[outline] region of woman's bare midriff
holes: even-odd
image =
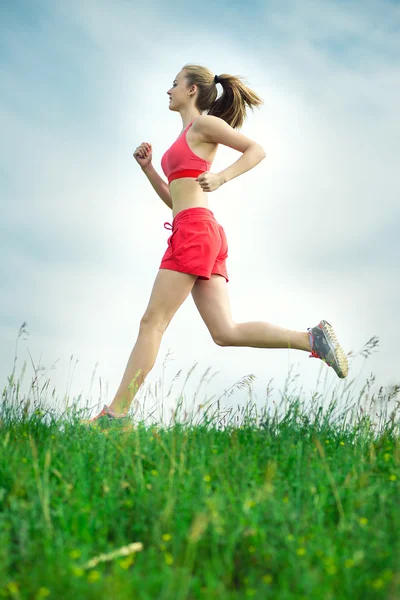
[[[203,191],[199,183],[193,178],[183,178],[174,180],[171,182],[169,188],[173,206],[173,217],[183,210],[195,207],[201,207],[208,208],[208,194]]]

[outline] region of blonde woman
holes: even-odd
[[[263,101],[237,77],[226,74],[216,76],[207,68],[192,64],[183,66],[168,92],[169,110],[180,114],[182,121],[182,132],[162,157],[162,168],[169,183],[163,180],[152,165],[152,145],[146,142],[141,143],[134,152],[133,156],[159,196],[172,211],[174,221],[163,225],[172,232],[155,281],[147,308],[141,319],[138,337],[130,356],[120,385],[110,405],[105,405],[100,414],[88,422],[92,423],[103,417],[112,420],[125,417],[133,398],[154,365],[163,335],[175,313],[190,293],[215,343],[221,346],[243,346],[259,348],[290,348],[310,352],[310,356],[320,358],[333,368],[340,378],[346,377],[348,370],[347,358],[330,324],[323,320],[318,325],[303,332],[293,331],[264,322],[237,323],[232,318],[227,287],[228,277],[226,264],[228,245],[224,230],[208,207],[208,194],[258,165],[266,156],[264,149],[257,143],[236,130],[242,126],[248,108],[259,106]],[[242,153],[237,161],[219,173],[211,172],[211,166],[220,143]],[[221,85],[222,93],[218,98],[217,83]]]

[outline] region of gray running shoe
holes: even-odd
[[[344,352],[338,341],[335,333],[331,325],[326,320],[322,320],[317,326],[308,329],[310,339],[311,349],[310,357],[320,358],[322,360],[329,366],[334,369],[339,378],[345,378],[348,373],[348,362],[347,357]]]

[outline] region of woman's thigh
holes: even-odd
[[[153,286],[148,305],[141,321],[141,325],[150,324],[165,330],[176,312],[190,293],[196,281],[197,276],[166,269],[160,269],[157,275]]]

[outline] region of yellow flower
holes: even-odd
[[[36,598],[37,600],[48,597],[50,595],[50,591],[49,589],[45,587],[41,587],[38,591]]]
[[[340,440],[340,445],[343,446],[345,445],[345,442],[341,441]]]
[[[81,551],[77,549],[71,550],[69,554],[70,558],[75,559],[79,558],[81,555]]]
[[[383,456],[385,462],[388,462],[389,461],[391,457],[390,453],[385,453]]]
[[[397,480],[397,476],[395,474],[391,474],[389,477],[390,482],[391,481],[395,481]]]
[[[172,565],[174,563],[174,559],[172,555],[172,554],[167,552],[167,553],[164,554],[165,564],[170,565]]]
[[[119,563],[118,563],[121,568],[126,570],[127,569],[134,563],[134,554],[131,555],[119,561]]]
[[[384,585],[384,583],[382,579],[375,579],[372,583],[372,587],[375,589],[379,589],[383,587]]]
[[[286,496],[283,498],[283,502],[287,504],[289,502],[289,498]]]
[[[354,560],[352,559],[347,559],[345,562],[345,568],[350,568],[354,566]]]
[[[272,583],[273,577],[269,574],[263,576],[263,581],[265,584],[269,584]]]
[[[95,569],[88,574],[87,580],[92,583],[98,581],[101,577],[101,573]]]
[[[302,556],[306,554],[306,549],[302,547],[297,549],[296,553],[298,556]]]
[[[172,535],[168,533],[166,533],[162,535],[162,540],[166,542],[170,541],[172,539]]]
[[[17,583],[15,582],[9,582],[6,587],[8,588],[9,592],[13,595],[18,594],[19,590],[19,587]]]
[[[157,476],[158,475],[158,471],[156,469],[152,469],[150,472],[153,476]]]
[[[211,481],[211,476],[209,475],[205,475],[203,478],[204,481],[208,483],[209,482]]]
[[[359,520],[360,525],[362,526],[366,526],[368,523],[368,519],[364,517],[361,517]]]
[[[289,541],[293,541],[294,540],[294,536],[291,534],[290,534],[285,538]]]
[[[72,572],[75,577],[82,577],[84,573],[84,570],[80,567],[73,567]]]
[[[335,565],[331,564],[326,567],[326,570],[327,574],[333,575],[336,574],[337,570],[337,567]]]
[[[325,440],[325,444],[329,444],[331,442],[329,440]]]
[[[21,459],[23,463],[27,463],[27,459],[28,458],[24,457]]]

